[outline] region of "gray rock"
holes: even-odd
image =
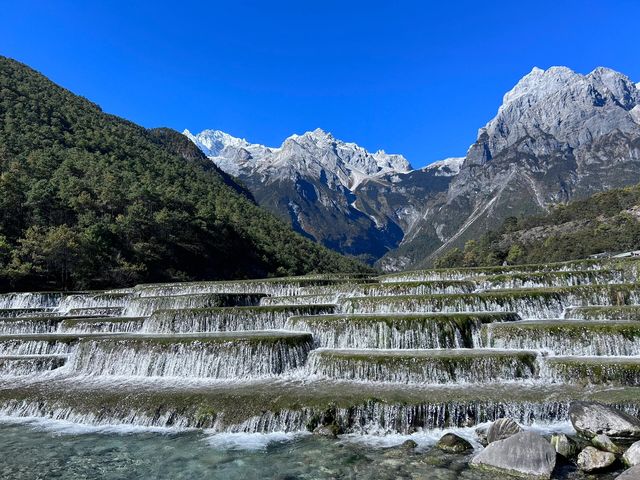
[[[640,440],[631,445],[623,455],[622,458],[623,462],[628,466],[632,467],[640,464]]]
[[[589,446],[582,450],[578,456],[577,464],[580,469],[586,472],[591,472],[605,469],[611,466],[615,462],[616,458],[615,454],[601,451]]]
[[[490,444],[496,441],[502,440],[514,435],[522,431],[522,428],[513,420],[509,418],[501,418],[492,423],[487,432],[487,442]]]
[[[463,438],[455,434],[451,433],[447,433],[437,442],[436,447],[446,452],[451,453],[461,453],[465,451],[470,450],[473,448],[469,442]]]
[[[620,454],[624,451],[621,448],[614,444],[614,443],[608,436],[603,434],[599,434],[592,438],[592,444],[600,450],[616,454]]]
[[[525,431],[516,434],[506,439],[492,442],[481,452],[472,459],[471,466],[477,468],[500,471],[508,474],[538,479],[550,479],[556,463],[556,452],[549,442],[535,432]]]
[[[627,470],[618,476],[617,476],[615,480],[640,480],[640,465],[637,465]]]
[[[477,435],[478,440],[481,444],[486,446],[488,442],[487,443],[487,438],[488,426],[483,426],[475,429],[476,437]]]
[[[506,216],[531,215],[533,210],[543,213],[549,205],[582,197],[607,189],[640,183],[640,91],[628,77],[605,68],[599,68],[586,75],[579,74],[564,67],[553,67],[546,70],[535,69],[527,75],[506,95],[496,117],[478,131],[477,141],[468,149],[465,162],[450,184],[446,194],[437,197],[423,210],[425,214],[406,233],[400,249],[388,253],[380,263],[384,267],[393,266],[392,260],[403,260],[404,269],[423,267],[449,247],[464,245],[465,241],[479,237],[486,229],[499,227]],[[425,250],[427,239],[433,246]],[[443,251],[433,251],[444,243]]]
[[[574,402],[570,405],[569,414],[571,422],[574,428],[578,433],[586,438],[591,439],[599,434],[604,434],[613,440],[618,440],[627,441],[636,439],[640,439],[640,420],[613,407],[595,402]]]
[[[331,438],[337,438],[338,430],[336,426],[332,425],[322,425],[317,427],[313,430],[313,434],[316,435]]]
[[[378,258],[399,243],[402,237],[402,232],[421,211],[431,191],[441,192],[449,185],[448,177],[440,177],[435,168],[414,170],[403,156],[382,152],[369,152],[356,144],[344,142],[321,130],[316,130],[287,138],[279,148],[271,148],[234,137],[220,131],[206,130],[196,135],[184,132],[216,165],[226,172],[241,179],[260,205],[282,217],[289,219],[296,229],[305,232],[321,243],[330,244],[339,251],[353,255],[366,254]],[[411,192],[395,183],[395,179],[411,187]],[[366,188],[356,191],[366,183]]]
[[[416,448],[418,445],[416,442],[410,439],[409,439],[405,441],[400,445],[400,448],[407,450],[411,450]]]
[[[551,438],[550,443],[555,449],[558,454],[565,458],[571,458],[575,456],[578,452],[578,447],[575,441],[570,438],[564,434],[554,434]]]

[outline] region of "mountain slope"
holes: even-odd
[[[455,159],[431,168],[414,171],[404,157],[379,151],[372,154],[358,145],[337,140],[329,133],[318,129],[301,135],[294,135],[286,139],[280,147],[272,148],[247,142],[216,130],[206,130],[196,135],[184,132],[218,167],[241,180],[254,195],[258,203],[292,224],[295,229],[304,235],[342,253],[358,257],[371,263],[398,245],[403,238],[406,230],[415,220],[427,200],[436,192],[445,191],[460,162]]]
[[[477,141],[470,147],[463,165],[446,192],[435,197],[426,207],[423,218],[408,232],[399,248],[379,261],[382,267],[388,269],[429,266],[437,256],[500,225],[506,217],[546,213],[552,205],[586,197],[596,192],[640,182],[640,89],[622,74],[605,68],[598,68],[586,76],[564,67],[553,67],[545,71],[536,68],[507,93],[496,117],[479,131]]]
[[[80,288],[124,285],[147,281],[229,278],[355,270],[363,267],[294,234],[286,225],[255,205],[241,186],[218,169],[179,133],[166,129],[150,131],[117,117],[103,113],[98,106],[61,88],[30,68],[13,60],[0,57],[0,288]]]
[[[552,208],[549,214],[518,219],[514,217],[508,218],[499,229],[485,233],[478,241],[467,242],[464,249],[454,248],[435,262],[440,267],[473,266],[487,266],[500,265],[504,262],[515,264],[554,262],[578,259],[605,252],[614,254],[640,249],[640,184],[629,187],[602,192],[585,199],[572,202]]]

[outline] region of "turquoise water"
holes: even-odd
[[[127,433],[107,431],[97,432],[70,425],[44,426],[40,424],[0,424],[0,476],[3,480],[86,479],[111,479],[115,480],[142,479],[206,479],[244,480],[257,479],[298,480],[309,479],[372,479],[496,480],[496,475],[485,474],[468,468],[469,455],[447,455],[424,444],[412,453],[400,447],[375,445],[373,440],[364,441],[349,438],[336,441],[307,435],[295,438],[275,435],[224,435],[208,436],[203,432],[165,433],[140,431]],[[560,470],[556,478],[579,479],[586,478],[569,467]],[[604,480],[613,479],[614,474],[597,477]]]

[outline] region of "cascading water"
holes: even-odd
[[[53,308],[57,307],[63,295],[62,293],[52,292],[35,292],[33,293],[14,293],[0,294],[0,309],[12,309],[35,308]]]
[[[399,349],[468,348],[473,347],[484,323],[519,320],[519,315],[512,313],[480,314],[426,314],[422,315],[412,314],[346,315],[297,316],[289,318],[286,324],[287,330],[298,330],[311,332],[317,345],[324,347],[339,348],[376,348]]]
[[[561,321],[543,321],[515,322],[511,324],[491,324],[483,326],[483,336],[486,347],[509,349],[545,350],[557,355],[612,356],[619,356],[640,355],[640,329],[636,322],[603,322]]]
[[[96,375],[162,377],[221,378],[232,379],[279,374],[303,365],[312,345],[310,335],[298,334],[252,332],[242,335],[234,334],[172,336],[134,336],[83,340],[70,360],[72,371],[82,375]]]
[[[62,318],[58,326],[58,332],[68,334],[113,333],[135,333],[140,331],[144,322],[144,318],[120,317],[78,317],[76,318]]]
[[[319,294],[315,295],[305,295],[276,297],[265,297],[260,300],[260,306],[271,306],[314,305],[320,305],[335,304],[339,298],[344,295],[339,294]]]
[[[12,377],[30,375],[46,371],[50,371],[61,367],[65,364],[67,357],[64,355],[21,355],[17,356],[4,356],[0,357],[0,377]]]
[[[476,312],[480,311],[499,312],[511,311],[519,313],[523,318],[540,319],[560,318],[567,307],[590,305],[619,305],[640,303],[640,291],[635,285],[591,286],[567,287],[555,289],[546,289],[489,291],[471,294],[459,294],[455,295],[441,294],[414,296],[368,297],[342,298],[339,303],[341,310],[348,313],[391,313],[414,312]]]
[[[530,379],[535,378],[537,371],[537,354],[533,352],[523,352],[488,350],[484,351],[471,349],[425,350],[392,350],[374,349],[364,350],[346,349],[342,350],[330,349],[320,349],[311,353],[307,368],[310,374],[333,379],[378,382],[433,384],[485,383],[490,382]]]
[[[57,307],[57,311],[64,313],[77,309],[99,309],[121,307],[127,306],[134,296],[129,292],[105,292],[96,294],[74,294],[63,297]]]
[[[6,356],[29,355],[62,355],[70,353],[74,350],[77,339],[72,337],[61,337],[57,338],[53,335],[45,336],[33,335],[13,336],[0,336],[0,356]]]
[[[248,307],[222,307],[202,309],[159,310],[146,319],[142,328],[142,332],[175,333],[230,331],[261,330],[274,330],[283,329],[288,318],[297,315],[316,315],[330,313],[336,308],[332,305],[311,305],[313,306],[273,307],[266,306]]]
[[[639,261],[602,260],[548,265],[412,272],[374,278],[339,276],[322,276],[225,282],[172,283],[101,292],[8,294],[0,295],[0,415],[35,416],[99,425],[118,423],[147,426],[208,428],[215,432],[299,432],[333,420],[346,433],[410,433],[422,429],[467,426],[509,415],[523,423],[565,421],[570,400],[589,399],[615,404],[636,415],[640,406],[640,290],[636,284]]]
[[[201,294],[168,296],[148,297],[134,297],[127,303],[123,315],[130,317],[147,317],[151,315],[156,311],[164,310],[177,309],[207,308],[225,306],[248,306],[257,305],[264,296],[261,294],[239,294],[216,293],[212,294]]]
[[[582,356],[574,356],[572,357],[548,357],[541,363],[540,376],[547,381],[565,384],[569,383],[597,385],[601,384],[623,386],[640,386],[640,357],[636,356],[630,357],[611,356],[607,357],[599,356],[594,357]]]
[[[44,316],[40,317],[17,317],[9,319],[0,319],[0,335],[9,334],[34,333],[54,333],[58,328],[58,326],[62,319],[61,317],[55,317]]]

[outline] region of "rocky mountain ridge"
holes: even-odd
[[[217,130],[206,130],[195,135],[185,129],[184,133],[222,170],[237,177],[248,186],[258,202],[283,218],[289,220],[297,231],[338,251],[359,257],[371,263],[398,245],[404,236],[404,230],[416,221],[424,200],[429,198],[432,189],[443,190],[459,170],[463,159],[447,159],[419,170],[413,170],[409,162],[401,155],[388,154],[381,150],[372,153],[357,144],[339,140],[321,128],[299,135],[291,135],[278,148],[252,143]]]
[[[343,253],[357,256],[391,270],[430,265],[438,255],[501,224],[505,217],[545,213],[552,205],[586,197],[597,192],[640,182],[640,87],[623,74],[601,66],[585,76],[565,67],[552,67],[545,70],[535,68],[506,93],[495,117],[479,130],[476,142],[470,146],[465,158],[446,159],[415,171],[402,155],[389,155],[382,151],[371,153],[356,144],[343,142],[320,129],[287,138],[280,147],[273,148],[250,143],[216,130],[206,130],[196,135],[184,132],[222,170],[241,179],[260,203],[291,223],[301,233]]]
[[[584,76],[564,67],[552,67],[546,70],[535,68],[506,94],[496,116],[479,130],[477,140],[469,149],[459,174],[454,177],[448,190],[429,202],[423,217],[406,235],[399,248],[380,262],[386,269],[407,268],[431,264],[438,255],[500,225],[507,216],[521,216],[544,213],[552,205],[586,197],[597,192],[640,183],[640,89],[626,75],[601,67]]]

